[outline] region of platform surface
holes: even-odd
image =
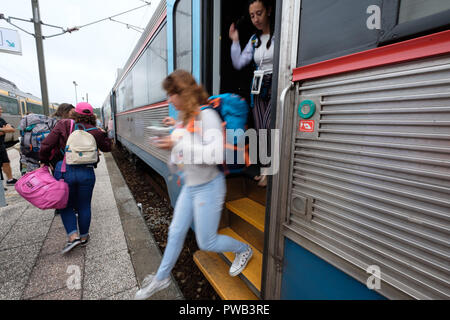
[[[132,299],[147,274],[156,272],[161,260],[161,253],[142,216],[111,154],[101,154],[101,160],[95,172],[96,180],[92,203],[92,218],[90,230],[90,241],[86,247],[77,247],[65,255],[59,253],[65,244],[67,237],[60,216],[54,214],[54,210],[41,210],[31,205],[16,192],[13,186],[6,186],[5,197],[7,206],[0,208],[0,300],[99,300],[116,299],[125,300]],[[155,295],[149,299],[183,299],[181,292],[173,278],[171,285]],[[8,151],[14,178],[19,178],[19,152],[11,147]]]

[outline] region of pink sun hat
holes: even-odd
[[[76,112],[82,115],[93,115],[93,108],[89,103],[85,102],[81,102],[77,104],[75,110]]]

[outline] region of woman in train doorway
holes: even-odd
[[[223,163],[223,136],[222,122],[217,112],[212,109],[201,110],[200,106],[206,104],[208,96],[202,86],[198,85],[193,77],[189,72],[182,70],[176,70],[163,81],[163,87],[168,95],[168,100],[179,112],[179,121],[171,135],[159,138],[156,144],[159,148],[172,150],[170,166],[176,165],[184,174],[184,184],[177,199],[172,220],[169,229],[167,245],[160,265],[156,274],[148,275],[144,280],[141,289],[136,293],[135,298],[141,300],[146,299],[155,293],[169,286],[170,282],[170,274],[181,252],[186,235],[193,221],[194,222],[196,239],[200,250],[219,252],[235,252],[235,259],[229,271],[230,276],[236,276],[243,271],[252,256],[252,250],[250,246],[225,235],[221,235],[217,233],[226,192],[225,175],[218,169],[217,164]],[[215,153],[218,145],[221,150]],[[212,155],[207,157],[201,155]]]
[[[240,70],[254,60],[255,68],[254,76],[251,87],[251,105],[256,129],[261,139],[260,129],[267,129],[267,146],[270,151],[271,98],[271,93],[273,62],[274,49],[273,36],[274,29],[273,8],[272,1],[268,0],[249,0],[249,13],[251,20],[257,31],[250,39],[244,50],[241,50],[239,39],[239,34],[234,23],[230,25],[229,36],[232,41],[231,52],[231,57],[234,68]],[[260,175],[255,177],[255,180],[259,180],[258,186],[266,187],[267,179],[266,169],[269,164],[263,164]]]

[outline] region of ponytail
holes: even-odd
[[[258,48],[260,47],[262,42],[261,41],[260,37],[262,33],[263,32],[259,30],[256,32],[257,42],[254,48]],[[273,30],[271,26],[271,28],[270,37],[266,45],[266,48],[269,49],[272,43],[273,35]]]

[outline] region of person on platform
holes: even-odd
[[[3,112],[3,109],[0,105],[0,160],[2,164],[2,169],[5,174],[7,178],[6,185],[13,185],[18,181],[13,176],[9,158],[7,152],[5,144],[5,135],[8,133],[14,133],[16,129],[9,124],[1,117]]]

